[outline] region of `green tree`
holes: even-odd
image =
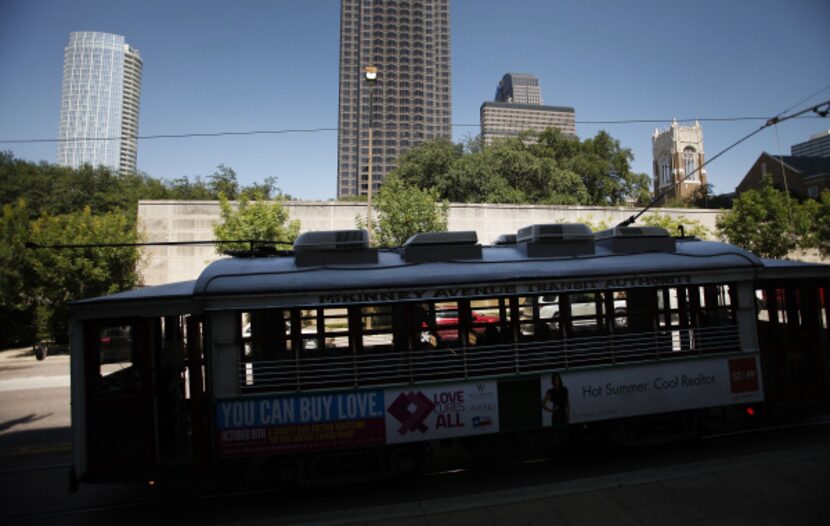
[[[239,195],[239,186],[236,173],[233,169],[222,164],[219,164],[215,173],[208,176],[208,186],[212,193],[217,196],[223,195],[230,200],[236,200]]]
[[[262,199],[251,200],[245,195],[241,195],[235,208],[224,195],[220,194],[220,207],[221,221],[214,225],[214,234],[217,240],[227,241],[238,240],[273,241],[280,241],[285,242],[271,245],[276,248],[288,248],[299,234],[300,224],[297,220],[289,221],[289,213],[279,201],[269,201]],[[219,245],[218,249],[220,253],[226,254],[249,249],[249,245],[244,243],[229,243]],[[258,197],[264,197],[261,193]]]
[[[133,288],[139,284],[137,265],[140,257],[137,248],[88,247],[59,249],[44,248],[33,250],[31,256],[35,282],[32,290],[38,336],[42,338],[53,338],[61,341],[66,339],[68,326],[68,302],[84,298],[113,293]],[[38,245],[134,243],[140,241],[131,219],[119,211],[94,216],[88,206],[80,212],[55,216],[44,215],[31,223],[31,240]]]
[[[166,181],[141,173],[120,175],[104,167],[94,168],[88,165],[75,169],[49,164],[44,162],[37,164],[15,159],[10,152],[0,152],[0,203],[12,203],[23,198],[28,204],[27,210],[32,220],[44,213],[51,215],[62,215],[76,212],[87,206],[96,214],[118,211],[125,211],[129,218],[135,218],[138,200],[165,199],[188,200],[218,200],[220,192],[232,200],[243,194],[252,200],[264,194],[266,199],[274,198],[280,192],[273,177],[266,178],[263,182],[242,186],[238,182],[235,170],[220,163],[215,172],[206,178],[185,176]],[[290,199],[289,195],[282,195],[281,199]]]
[[[630,149],[622,148],[619,142],[604,131],[599,131],[595,137],[583,141],[578,154],[566,160],[564,166],[579,174],[582,178],[590,197],[590,205],[614,205],[643,200],[644,196],[649,194],[650,178],[644,174],[634,174],[630,168],[630,162],[634,159]]]
[[[246,200],[267,199],[280,193],[274,178],[240,187],[235,171],[224,165],[219,165],[216,172],[206,178],[184,176],[167,182],[142,173],[119,175],[106,168],[86,166],[75,169],[44,163],[33,163],[13,158],[12,152],[0,152],[0,202],[4,203],[0,226],[0,344],[30,342],[34,337],[36,325],[40,337],[65,338],[66,301],[123,290],[137,284],[138,251],[131,249],[98,249],[32,250],[24,248],[27,240],[45,244],[88,244],[114,242],[134,242],[138,237],[135,231],[136,211],[139,199],[159,199],[206,200],[217,199],[222,192],[230,196],[243,195]],[[253,238],[254,234],[244,233],[231,237]]]
[[[180,200],[213,200],[219,197],[211,190],[206,182],[201,177],[197,176],[191,179],[189,176],[181,176],[165,183],[169,191],[169,199]]]
[[[560,131],[551,128],[538,134],[521,134],[516,138],[501,139],[488,146],[484,146],[480,138],[468,138],[463,144],[455,145],[445,139],[428,141],[402,155],[397,168],[392,172],[406,183],[422,189],[436,188],[440,198],[458,202],[615,205],[633,202],[644,204],[650,197],[651,177],[631,172],[630,165],[633,155],[605,132],[599,132],[596,137],[581,142],[576,138],[562,135]]]
[[[381,188],[375,204],[377,219],[373,224],[373,244],[385,247],[401,246],[409,237],[417,233],[441,231],[447,230],[448,204],[440,201],[437,191],[433,189],[423,190],[406,183],[400,177],[389,175]],[[358,228],[366,228],[362,218],[357,218]]]
[[[290,200],[290,196],[283,195],[277,185],[277,177],[268,177],[261,183],[254,183],[241,189],[240,194],[250,200],[255,200],[259,199],[264,200],[270,200],[278,197],[283,200]]]
[[[810,217],[814,218],[812,224],[811,233],[810,246],[818,249],[823,257],[830,257],[830,190],[824,190],[821,195],[818,201],[809,200],[805,202],[805,213]]]
[[[480,154],[476,155],[466,155],[453,161],[446,176],[439,181],[439,186],[435,188],[440,196],[450,201],[459,202],[479,202],[504,203],[523,202],[525,198],[521,192],[513,187],[502,177],[497,173],[491,161],[487,156]]]
[[[446,139],[441,138],[423,142],[417,147],[407,151],[400,156],[397,167],[391,172],[397,176],[408,185],[414,185],[421,189],[436,188],[449,171],[451,164],[463,154],[462,147]]]
[[[461,144],[463,152],[468,153],[478,153],[484,150],[484,142],[483,137],[479,134],[474,135],[468,134],[462,139]]]
[[[602,219],[595,222],[593,219],[593,215],[589,215],[586,217],[579,216],[574,220],[561,219],[555,222],[565,223],[569,222],[585,224],[587,226],[595,233],[612,228],[613,224],[609,223],[609,219]]]
[[[717,227],[720,235],[731,243],[741,247],[761,257],[782,258],[795,249],[810,246],[810,217],[799,203],[773,187],[771,179],[766,176],[760,190],[751,190],[743,193],[734,200],[733,208],[717,218]]]
[[[687,237],[692,236],[702,239],[712,239],[712,232],[697,220],[689,219],[684,216],[679,216],[675,217],[661,214],[650,214],[642,216],[641,223],[646,226],[655,226],[665,228],[671,236],[676,236],[680,235],[679,228],[682,224],[684,228],[684,232]]]
[[[34,280],[30,251],[25,248],[30,238],[30,225],[26,203],[22,199],[17,202],[3,205],[0,221],[0,346],[31,341],[34,337],[32,287]]]
[[[559,129],[550,127],[544,130],[536,137],[536,142],[528,148],[538,157],[551,158],[560,163],[581,155],[581,144],[578,138],[562,134]]]
[[[15,159],[8,152],[0,154],[0,202],[11,203],[23,198],[28,205],[29,218],[34,219],[44,213],[51,215],[60,215],[77,212],[88,205],[94,214],[118,211],[126,211],[129,217],[135,217],[138,199],[168,199],[172,197],[166,184],[145,174],[119,175],[104,167],[94,168],[88,165],[75,169],[42,163],[37,164]]]

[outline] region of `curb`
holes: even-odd
[[[22,456],[42,454],[53,453],[70,453],[72,450],[72,444],[68,442],[62,442],[60,443],[46,444],[15,447],[4,449],[0,449],[0,458],[15,456]]]

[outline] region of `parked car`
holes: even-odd
[[[593,318],[581,318],[596,315],[596,308],[595,295],[591,293],[572,293],[570,297],[570,310],[572,318],[576,318],[573,322],[574,327],[587,327],[596,324]],[[540,297],[540,319],[551,320],[551,328],[556,328],[558,324],[559,308],[559,294]],[[627,323],[626,299],[615,297],[614,302],[615,327],[625,327]]]
[[[435,311],[435,321],[437,328],[437,335],[442,342],[454,341],[458,340],[458,329],[459,321],[457,307],[447,306],[445,307],[437,307]],[[486,328],[485,324],[497,324],[501,319],[497,316],[493,316],[482,313],[476,311],[472,311],[471,316],[473,325],[473,331],[476,335],[480,335],[484,333]],[[422,325],[424,329],[428,328],[425,322]]]
[[[132,346],[131,331],[129,326],[118,326],[102,329],[100,341],[100,363],[109,363],[132,362]]]
[[[252,342],[252,327],[250,322],[244,325],[242,332],[242,339],[244,347],[244,355],[248,357],[252,356],[253,349]],[[316,339],[303,339],[303,349],[308,350],[316,350],[318,346]],[[316,334],[316,331],[312,328],[303,328],[302,332],[304,336]],[[290,336],[290,323],[285,320],[285,332],[286,336]]]

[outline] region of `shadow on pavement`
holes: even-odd
[[[46,418],[52,415],[54,413],[41,414],[43,415],[30,414],[26,416],[9,420],[5,422],[0,423],[0,432],[8,430],[16,426],[33,422]]]
[[[56,451],[69,451],[71,447],[71,441],[72,435],[70,427],[55,427],[43,429],[7,432],[0,435],[0,465],[8,457],[13,456]]]

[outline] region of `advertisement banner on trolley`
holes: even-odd
[[[386,421],[386,442],[392,444],[493,433],[499,431],[498,389],[496,382],[480,382],[415,388],[386,390],[385,395]]]
[[[217,400],[216,411],[217,449],[220,455],[225,456],[244,454],[315,450],[379,445],[384,443],[384,391],[373,391],[330,393],[300,396],[282,396]]]
[[[763,389],[757,355],[739,357],[676,361],[640,366],[627,366],[575,372],[561,372],[545,375],[541,377],[542,425],[547,427],[594,421],[759,401],[763,400]]]

